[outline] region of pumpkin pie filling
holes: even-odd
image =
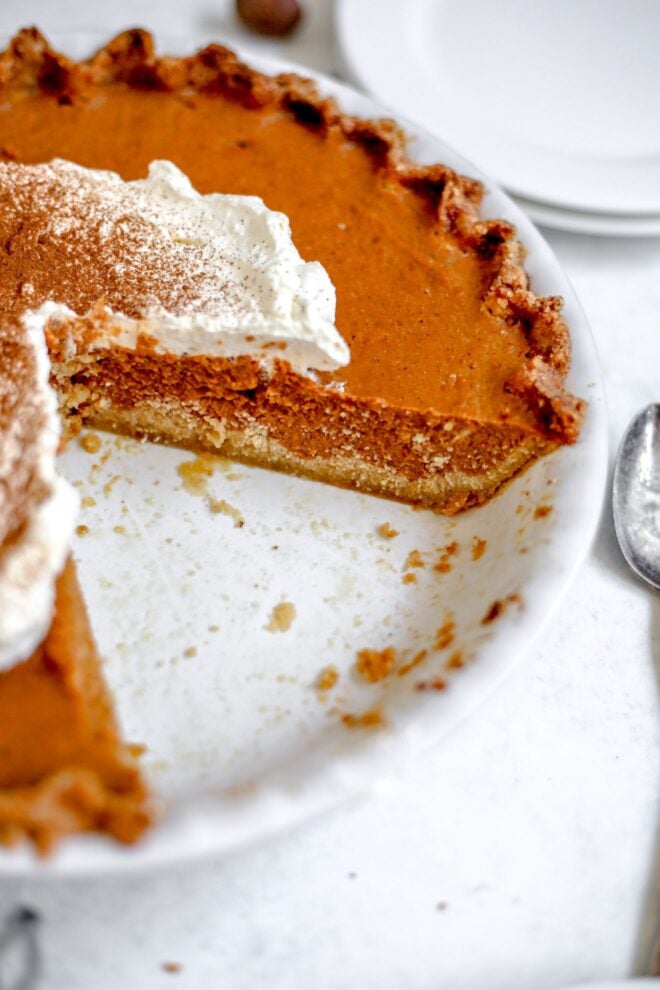
[[[133,749],[121,741],[91,633],[73,563],[69,560],[57,580],[54,620],[45,639],[27,660],[0,674],[0,842],[10,843],[27,835],[41,853],[47,853],[60,838],[72,832],[103,831],[126,843],[135,842],[154,818],[154,806],[138,768]]]
[[[350,119],[296,76],[271,79],[242,66],[232,53],[215,45],[188,59],[157,58],[145,32],[126,32],[86,63],[73,63],[49,49],[37,31],[20,32],[0,59],[0,152],[6,162],[30,164],[61,158],[92,169],[113,170],[126,180],[143,178],[152,160],[169,160],[187,175],[198,192],[261,196],[267,207],[288,215],[295,244],[303,258],[320,261],[337,289],[336,327],[350,349],[350,362],[334,371],[295,372],[284,350],[271,352],[267,366],[253,355],[168,354],[147,331],[132,348],[112,342],[114,313],[142,319],[138,264],[125,284],[85,279],[83,264],[64,269],[57,242],[40,234],[37,198],[33,225],[8,207],[12,192],[0,191],[0,318],[8,324],[53,298],[74,312],[47,321],[46,336],[62,416],[74,431],[82,422],[225,454],[330,482],[453,512],[484,501],[534,459],[577,437],[583,404],[563,389],[571,347],[558,300],[532,294],[521,264],[522,251],[509,224],[478,218],[481,186],[441,166],[419,167],[406,160],[402,136],[391,123]],[[96,829],[130,842],[142,832],[152,814],[143,782],[116,728],[69,564],[60,577],[52,632],[31,658],[0,674],[0,841],[28,834],[43,848],[65,832]],[[40,742],[43,724],[61,741],[43,764]],[[17,735],[7,728],[20,723],[30,727]]]

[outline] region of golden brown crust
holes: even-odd
[[[525,399],[542,433],[558,443],[572,443],[578,434],[585,403],[569,394],[562,385],[570,363],[570,338],[560,312],[561,299],[537,297],[531,290],[522,263],[524,252],[515,235],[515,228],[502,220],[481,220],[477,212],[484,192],[481,184],[442,165],[420,166],[411,162],[405,154],[405,136],[391,120],[364,120],[343,114],[333,99],[321,97],[311,81],[287,73],[271,79],[246,65],[230,50],[213,43],[190,57],[178,58],[156,55],[152,36],[139,28],[121,33],[85,62],[76,63],[52,49],[35,27],[19,32],[0,58],[0,87],[40,88],[55,94],[62,102],[84,95],[87,87],[118,83],[137,88],[186,93],[218,93],[247,107],[276,106],[306,127],[322,131],[337,129],[349,140],[364,148],[377,168],[387,170],[394,180],[421,196],[462,249],[472,251],[482,260],[484,272],[484,308],[508,323],[518,325],[527,343],[526,359],[508,390]]]

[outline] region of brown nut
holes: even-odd
[[[297,0],[237,0],[236,5],[237,14],[244,24],[252,30],[264,35],[273,36],[282,36],[293,30],[301,17],[301,10]]]

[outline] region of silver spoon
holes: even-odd
[[[633,570],[656,589],[660,589],[660,404],[652,404],[645,408],[632,420],[622,440],[615,463],[612,504],[616,534],[624,556]]]

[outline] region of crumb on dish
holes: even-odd
[[[265,629],[270,632],[285,632],[289,630],[296,616],[296,609],[293,603],[284,601],[273,607],[270,619]]]
[[[358,652],[355,668],[360,677],[371,683],[379,682],[389,676],[394,669],[396,661],[396,652],[392,646],[379,651],[365,648]]]
[[[391,526],[389,522],[386,521],[378,527],[377,531],[380,536],[386,539],[392,539],[399,535],[399,531],[398,531]]]

